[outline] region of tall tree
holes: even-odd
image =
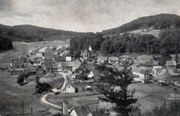
[[[105,65],[100,66],[98,69],[100,69],[104,74],[105,75],[102,80],[103,84],[100,87],[100,92],[104,94],[105,97],[101,98],[99,98],[103,100],[104,101],[110,102],[115,105],[114,106],[113,108],[123,116],[129,116],[129,113],[136,109],[135,102],[136,104],[137,98],[136,100],[133,96],[135,91],[131,90],[128,89],[128,86],[132,83],[133,77],[131,71],[131,70],[127,61],[122,64],[122,70],[119,70],[115,68],[110,68]]]

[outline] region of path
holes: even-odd
[[[62,106],[59,106],[48,101],[46,99],[49,94],[48,92],[47,94],[43,95],[41,99],[41,103],[42,101],[43,103],[51,106],[55,108],[62,109]],[[60,90],[57,90],[55,87],[56,90],[54,91],[60,92],[64,90],[66,86],[67,82],[66,75],[63,73],[59,72],[59,74],[63,76],[64,80],[64,82]]]

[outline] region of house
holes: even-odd
[[[168,71],[171,78],[171,79],[176,77],[180,77],[180,71],[178,70],[174,70],[169,68]]]
[[[71,116],[93,116],[93,112],[97,111],[98,105],[96,104],[91,104],[87,105],[83,105],[75,106],[71,109],[69,113],[70,115]]]
[[[44,53],[37,52],[39,53],[36,53],[35,57],[40,59],[44,59]]]
[[[75,89],[71,84],[67,84],[64,90],[65,93],[75,93]]]
[[[133,72],[133,74],[135,77],[133,79],[134,82],[140,82],[144,83],[145,78],[145,74],[138,72]]]
[[[129,66],[131,64],[133,64],[133,62],[134,62],[132,57],[128,55],[121,55],[123,56],[119,56],[119,63],[122,64],[125,62],[128,62]]]
[[[58,62],[52,64],[52,72],[58,72],[62,71],[62,67],[61,63],[56,63]]]
[[[86,60],[90,57],[89,56],[88,50],[83,50],[85,51],[81,52],[81,57],[84,59],[82,60]]]
[[[164,81],[168,80],[170,76],[168,70],[164,68],[161,66],[154,66],[152,70],[152,73],[151,73],[155,80],[159,80]]]
[[[66,70],[74,71],[80,67],[81,63],[79,60],[74,60],[76,61],[63,62],[61,62],[62,66],[63,69]]]
[[[73,62],[61,62],[62,70],[65,72],[72,71],[73,69]]]
[[[87,77],[90,79],[91,79],[95,76],[93,72],[94,71],[90,71],[90,72]]]
[[[57,72],[61,71],[62,67],[61,68],[61,63],[56,62],[51,60],[47,60],[46,62],[45,60],[45,65],[48,73],[49,72]]]
[[[11,66],[13,68],[23,68],[24,66],[24,61],[16,59],[12,59],[11,63],[12,61]]]
[[[170,61],[166,61],[166,66],[168,69],[172,69],[174,72],[176,70],[177,64],[175,60],[168,60]]]
[[[162,56],[160,55],[153,55],[153,59],[157,61],[160,60]]]
[[[30,72],[31,72],[35,73],[38,67],[39,66],[34,66],[32,65],[27,67],[26,66],[25,71]]]
[[[119,58],[114,56],[110,56],[112,57],[108,57],[108,62],[112,64],[119,63]]]
[[[23,69],[27,72],[35,73],[39,75],[45,74],[46,72],[46,67],[44,66],[35,66],[31,65],[30,67],[30,65],[24,68],[26,69]]]
[[[170,61],[166,61],[166,66],[171,78],[174,77],[180,77],[180,71],[178,65],[175,60],[168,60]]]
[[[100,63],[105,63],[106,62],[108,58],[103,56],[98,56],[97,59],[97,63],[102,64]]]
[[[60,44],[57,48],[57,50],[62,49],[64,47],[61,45]]]
[[[66,43],[65,48],[69,48],[69,45],[67,44]]]
[[[82,60],[86,60],[92,57],[93,57],[93,51],[91,46],[89,46],[88,49],[87,49],[83,51],[81,51],[81,57],[84,59]]]
[[[66,61],[72,61],[72,60],[71,56],[66,56]]]
[[[36,59],[32,61],[32,65],[35,66],[41,66],[43,62],[43,61],[39,59]]]
[[[72,61],[72,57],[70,56],[66,56],[56,55],[55,58],[56,61],[65,61],[69,62]]]
[[[57,55],[56,57],[55,55],[55,60],[58,61],[66,61],[66,57],[64,56]]]
[[[68,56],[72,53],[68,50],[66,50],[61,53],[65,56]]]
[[[47,48],[48,47],[44,47],[40,49],[39,48],[39,53],[45,53],[45,52]]]
[[[14,69],[10,69],[10,74],[13,75],[18,75],[24,72],[24,69],[22,68],[14,68],[16,69],[12,68]]]
[[[47,69],[46,71],[46,66],[44,65],[40,66],[38,66],[36,70],[36,75],[39,75],[40,76],[46,73]]]

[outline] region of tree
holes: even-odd
[[[122,64],[122,70],[114,69],[116,68],[110,68],[104,65],[102,66],[104,67],[99,69],[104,69],[103,74],[104,72],[105,77],[103,77],[103,83],[100,87],[100,92],[106,97],[100,98],[100,99],[104,101],[110,102],[116,106],[112,107],[118,112],[122,114],[124,116],[129,116],[129,113],[136,109],[135,102],[136,104],[137,98],[136,100],[133,96],[135,91],[131,90],[128,90],[128,86],[132,83],[133,77],[131,71],[131,70],[127,61]]]
[[[0,34],[0,51],[8,50],[13,49],[13,45],[11,40],[4,35],[2,34]]]
[[[39,93],[40,94],[44,92],[44,91],[48,91],[52,89],[51,85],[47,83],[40,83],[36,84],[35,90],[36,89],[35,93]]]

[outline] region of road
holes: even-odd
[[[51,93],[46,93],[48,94],[43,95],[41,99],[41,102],[55,108],[62,109],[62,106],[59,106],[50,102],[46,100],[47,96]],[[59,90],[55,88],[54,89],[55,91],[60,92],[64,90],[66,86],[67,82],[66,76],[65,73],[59,72],[59,74],[63,76],[64,80],[64,82],[60,90]]]

